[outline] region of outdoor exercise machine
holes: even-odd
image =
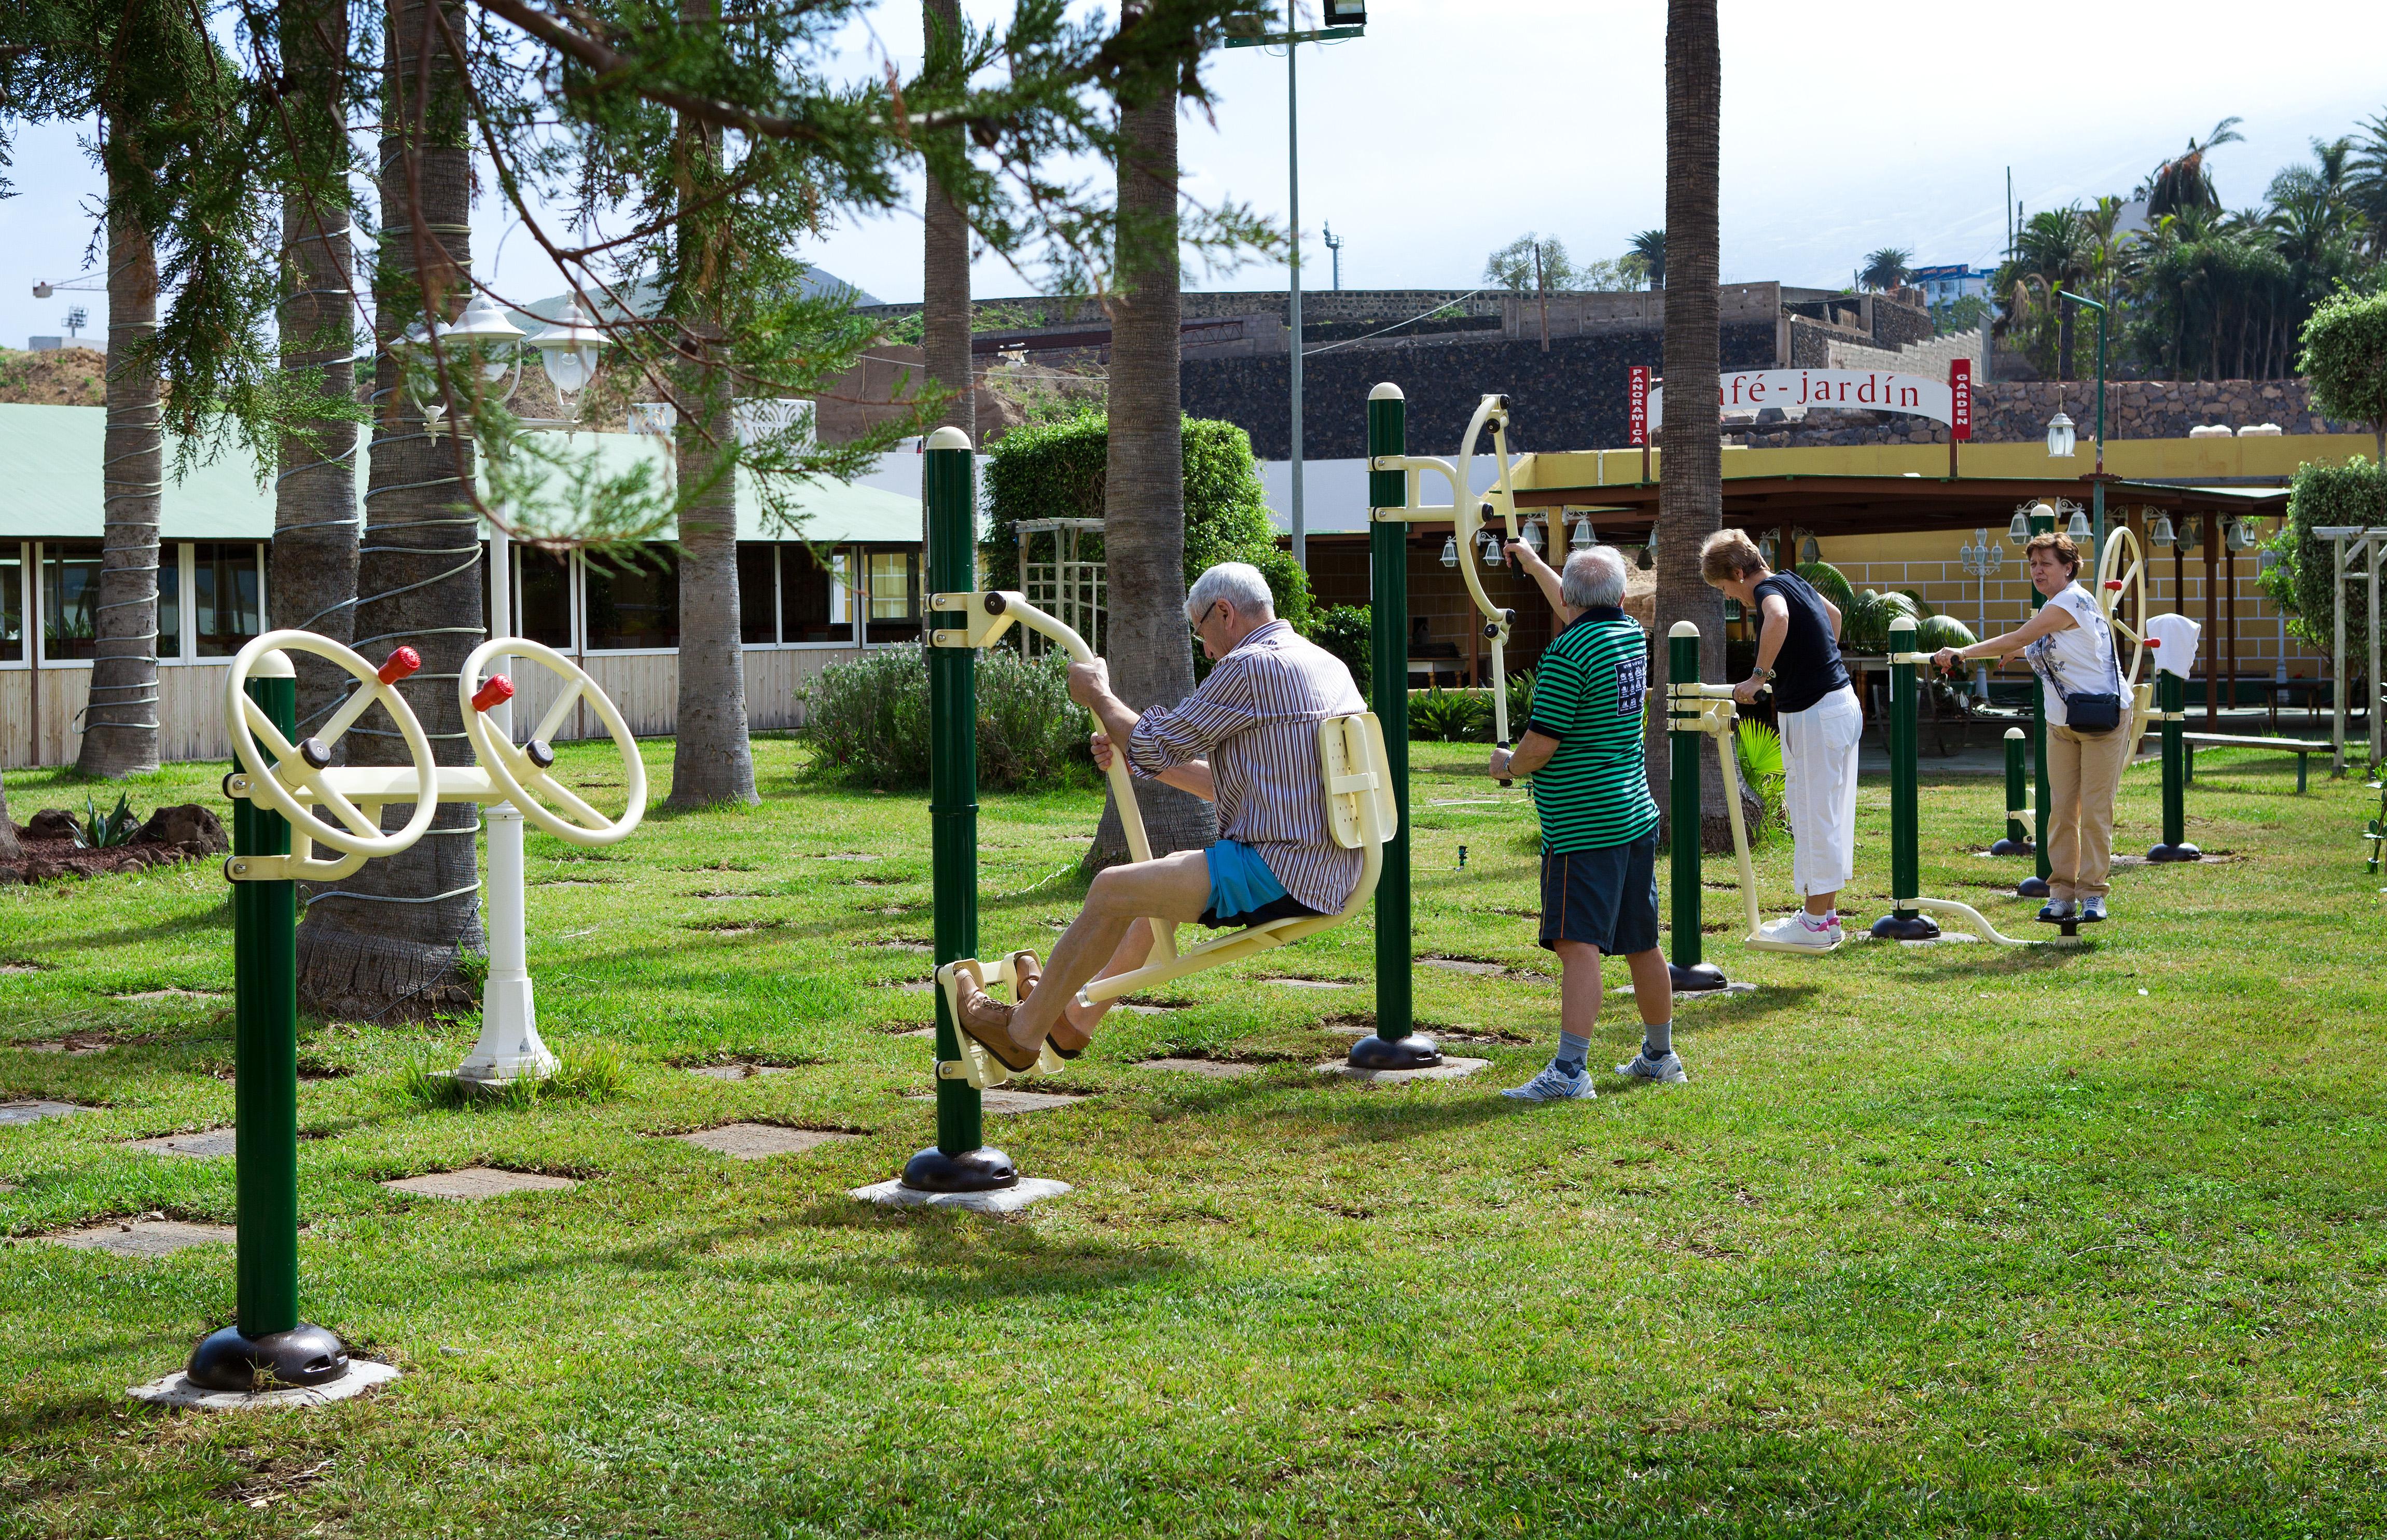
[[[1065,1061],[1047,1040],[1035,1066],[1014,1072],[959,1029],[959,998],[965,981],[1019,989],[1012,954],[991,962],[978,958],[975,664],[979,653],[1015,625],[1045,637],[1079,663],[1095,657],[1080,633],[1011,591],[975,589],[973,453],[968,435],[950,425],[932,433],[925,448],[930,596],[929,658],[937,1140],[906,1161],[900,1185],[927,1193],[984,1193],[1017,1187],[1020,1174],[1007,1154],[984,1145],[982,1092],[1013,1080],[1031,1080],[1061,1072]],[[1272,951],[1348,923],[1376,895],[1399,813],[1383,735],[1373,714],[1328,717],[1320,723],[1320,763],[1330,836],[1364,855],[1360,879],[1344,907],[1335,914],[1293,917],[1239,929],[1180,952],[1172,927],[1150,920],[1154,947],[1143,967],[1090,981],[1077,998],[1089,1005]],[[1124,754],[1114,754],[1107,779],[1132,859],[1144,862],[1153,856]]]
[[[2004,835],[1991,845],[1989,853],[1994,856],[2029,855],[2036,853],[2036,840],[2032,830],[2027,764],[2027,734],[2019,726],[2007,728],[2003,736],[2006,807]]]
[[[370,859],[399,854],[423,836],[442,802],[510,806],[548,832],[579,846],[613,845],[635,830],[646,806],[644,767],[625,721],[592,680],[562,653],[519,637],[486,641],[468,657],[458,676],[460,706],[476,764],[439,766],[425,731],[396,687],[422,667],[419,653],[402,646],[378,667],[339,641],[284,628],[254,637],[232,659],[223,706],[235,763],[222,788],[234,803],[234,852],[224,864],[234,912],[237,1319],[197,1344],[184,1371],[190,1382],[209,1392],[324,1386],[348,1374],[347,1350],[334,1332],[300,1319],[297,1258],[296,883],[345,877]],[[596,708],[623,759],[626,807],[617,817],[600,813],[552,776],[552,735],[578,700]],[[484,713],[513,694],[503,674],[481,682],[482,670],[499,657],[528,657],[563,678],[567,688],[522,745]],[[313,736],[297,736],[294,650],[328,660],[350,675],[358,686]],[[385,713],[404,746],[409,763],[388,766],[334,766],[337,743],[373,707]],[[383,809],[402,802],[413,810],[398,830],[383,828]],[[518,904],[512,922],[518,948],[521,920]]]

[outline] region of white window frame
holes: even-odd
[[[46,655],[44,625],[38,629],[29,626],[32,645],[40,650],[40,666],[43,671],[90,670],[95,663],[91,659],[52,659]],[[38,601],[44,595],[43,574],[46,566],[48,546],[55,544],[82,544],[90,542],[78,540],[58,542],[40,541],[33,542],[35,561],[32,580],[34,599]],[[35,622],[45,622],[46,615],[33,615]]]
[[[18,607],[20,621],[24,626],[24,656],[13,661],[0,659],[0,670],[32,670],[33,666],[32,649],[39,643],[34,626],[35,612],[33,605],[36,570],[32,563],[32,554],[34,542],[27,540],[7,541],[0,540],[0,547],[14,545],[17,549],[19,561]]]

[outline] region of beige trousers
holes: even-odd
[[[2112,850],[2115,797],[2134,740],[2124,726],[2099,736],[2083,736],[2064,726],[2050,724],[2046,730],[2050,796],[2047,821],[2052,897],[2059,901],[2105,896]]]

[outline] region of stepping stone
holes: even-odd
[[[1294,978],[1276,978],[1265,979],[1261,981],[1283,987],[1318,990],[1339,990],[1356,987],[1345,981]]]
[[[16,961],[0,962],[0,975],[25,975],[44,971],[44,966],[29,962]]]
[[[234,1243],[237,1236],[234,1227],[162,1219],[141,1219],[125,1221],[104,1221],[35,1239],[75,1249],[96,1250],[132,1256],[162,1256],[189,1247]]]
[[[1428,956],[1416,959],[1417,965],[1470,975],[1482,976],[1499,976],[1509,974],[1507,966],[1497,963],[1452,957]]]
[[[1231,1079],[1257,1072],[1263,1067],[1257,1063],[1220,1061],[1177,1057],[1163,1057],[1143,1062],[1138,1067],[1180,1072],[1218,1079]]]
[[[688,896],[709,901],[741,901],[757,899],[764,895],[748,892],[709,891],[692,894]]]
[[[883,950],[919,953],[932,953],[933,943],[901,940],[882,940],[862,943],[865,947],[875,950]]]
[[[126,1147],[163,1155],[199,1158],[230,1158],[236,1155],[236,1130],[231,1127],[128,1142]]]
[[[796,1067],[750,1063],[733,1063],[689,1067],[689,1074],[728,1081],[736,1081],[793,1072]]]
[[[932,1039],[935,1035],[935,1029],[932,1025],[891,1034],[897,1037],[910,1039]]]
[[[1144,1004],[1118,1003],[1112,1009],[1141,1016],[1156,1016],[1173,1013],[1184,1007]]]
[[[1091,1098],[1086,1096],[1035,1092],[998,1087],[981,1092],[981,1105],[983,1112],[994,1114],[1030,1113],[1067,1107]],[[933,1092],[909,1094],[907,1100],[933,1100]]]
[[[855,852],[826,854],[818,858],[822,860],[845,863],[866,863],[875,862],[882,858],[873,854]]]
[[[874,987],[894,989],[902,992],[914,993],[930,993],[937,988],[933,980],[912,980],[879,984]]]
[[[151,991],[116,995],[115,999],[130,1002],[153,1002],[170,999],[215,999],[226,997],[226,991],[195,991],[173,987]]]
[[[523,1192],[570,1190],[579,1184],[575,1180],[483,1167],[475,1167],[384,1181],[379,1185],[396,1191],[447,1199],[476,1200]]]
[[[22,1052],[63,1054],[67,1056],[90,1056],[106,1052],[114,1044],[107,1040],[90,1034],[79,1034],[66,1038],[22,1042],[10,1045]]]
[[[741,1122],[676,1136],[679,1140],[739,1160],[757,1160],[783,1155],[801,1154],[828,1143],[852,1140],[858,1136],[847,1133],[794,1129],[764,1123]]]
[[[89,1109],[77,1105],[42,1100],[21,1100],[0,1104],[0,1127],[32,1124],[44,1119],[74,1116]]]
[[[132,1398],[157,1406],[217,1410],[290,1408],[318,1406],[356,1396],[372,1388],[398,1378],[401,1371],[392,1365],[351,1357],[347,1370],[339,1380],[320,1386],[287,1388],[265,1392],[220,1392],[193,1384],[183,1370],[127,1391]]]
[[[1720,989],[1692,991],[1672,991],[1672,999],[1677,1003],[1754,993],[1759,989],[1757,984],[1749,980],[1732,979]],[[1635,991],[1629,980],[1619,984],[1605,985],[1605,993],[1631,999]]]
[[[979,1213],[1004,1214],[1020,1211],[1038,1200],[1062,1195],[1071,1191],[1069,1184],[1053,1180],[1022,1178],[1013,1188],[973,1193],[934,1193],[905,1188],[898,1178],[850,1191],[850,1197],[885,1206],[950,1208]]]
[[[592,887],[609,885],[609,879],[549,878],[532,885],[548,886]]]
[[[1442,1065],[1416,1069],[1361,1069],[1353,1067],[1345,1062],[1333,1062],[1314,1067],[1314,1074],[1339,1075],[1347,1079],[1371,1083],[1386,1082],[1393,1083],[1430,1079],[1452,1079],[1465,1078],[1488,1066],[1491,1061],[1478,1058],[1446,1058]]]
[[[0,1193],[12,1193],[19,1190],[17,1183],[5,1180],[0,1180]]]

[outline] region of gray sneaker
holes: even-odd
[[[1687,1074],[1678,1055],[1670,1050],[1653,1060],[1644,1050],[1631,1061],[1615,1067],[1615,1072],[1621,1077],[1638,1078],[1660,1083],[1686,1083]]]
[[[1586,1069],[1569,1073],[1554,1060],[1526,1084],[1500,1092],[1506,1098],[1540,1102],[1574,1099],[1591,1099],[1597,1097],[1594,1083]]]
[[[2059,922],[2073,920],[2075,916],[2075,901],[2068,899],[2052,899],[2039,912],[2039,918],[2043,921]]]
[[[2102,895],[2088,897],[2081,901],[2081,919],[2085,921],[2103,922],[2107,918],[2105,898]]]

